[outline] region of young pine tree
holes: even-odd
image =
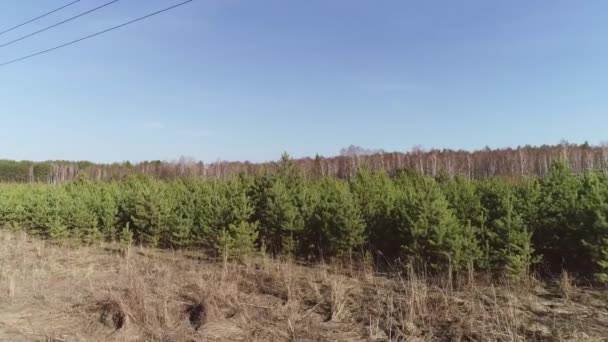
[[[167,185],[160,182],[155,182],[144,188],[136,199],[131,218],[132,225],[137,241],[149,244],[152,246],[165,246],[170,245],[171,237],[171,230],[173,226],[173,216],[175,212],[175,200],[172,196],[168,196],[166,189]]]
[[[119,239],[122,248],[125,255],[128,255],[129,253],[134,240],[134,236],[133,233],[129,227],[129,223],[127,223],[120,232]]]
[[[225,246],[228,236],[235,239],[241,228],[245,229],[244,223],[250,223],[254,209],[250,199],[247,195],[247,189],[242,182],[242,180],[237,179],[226,181],[209,181],[200,190],[205,194],[201,197],[200,208],[195,219],[196,225],[193,235],[199,243],[214,249],[219,255],[224,253],[222,246]]]
[[[579,198],[580,180],[574,175],[565,163],[554,163],[551,168],[550,173],[540,180],[539,196],[536,205],[536,213],[534,219],[533,243],[539,253],[543,255],[544,262],[550,271],[558,273],[565,269],[575,272],[589,262],[580,254],[585,250],[582,246],[582,223],[578,214],[579,210]]]
[[[494,222],[494,226],[497,230],[498,243],[499,247],[498,264],[504,271],[510,279],[516,281],[525,279],[528,276],[530,267],[538,260],[534,256],[534,249],[532,245],[532,234],[520,216],[516,213],[514,204],[515,198],[513,194],[509,194],[505,201],[504,205],[505,215]]]
[[[253,220],[259,222],[260,232],[260,243],[265,249],[269,250],[274,254],[291,254],[295,252],[298,245],[299,238],[304,228],[304,202],[302,199],[305,190],[303,186],[294,187],[293,184],[289,184],[288,179],[281,177],[262,176],[255,179],[254,184],[250,192],[250,196],[254,205],[254,209]]]
[[[307,221],[305,234],[309,242],[309,252],[320,257],[341,256],[347,255],[365,242],[365,226],[358,206],[346,183],[340,180],[329,178],[323,178],[314,188],[315,194],[309,217]]]
[[[396,237],[400,242],[402,251],[413,260],[417,266],[428,266],[435,270],[446,269],[451,266],[455,270],[463,269],[473,264],[479,256],[479,247],[473,231],[470,226],[464,226],[459,223],[440,188],[433,178],[416,175],[401,175],[399,181],[401,193],[395,204],[395,208],[392,214],[393,223],[398,233]]]
[[[350,184],[351,190],[361,211],[362,217],[366,227],[366,238],[372,250],[384,252],[394,249],[395,235],[393,224],[390,219],[390,214],[394,208],[397,192],[393,183],[387,174],[383,171],[372,172],[367,169],[362,169],[351,179]],[[399,249],[398,243],[396,249]]]
[[[579,194],[580,200],[579,221],[583,223],[583,230],[580,232],[585,254],[585,259],[588,260],[586,270],[590,273],[594,273],[597,280],[604,282],[608,282],[608,174],[592,171],[588,171],[583,174],[581,182],[582,184]]]
[[[235,224],[230,224],[227,228],[222,230],[217,241],[216,249],[221,252],[225,260],[235,258],[239,258],[252,253],[255,251],[255,243],[258,237],[258,227],[257,223],[251,223],[243,221]]]

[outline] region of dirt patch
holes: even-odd
[[[115,301],[112,300],[108,301],[99,302],[97,306],[98,306],[100,314],[99,321],[107,327],[112,329],[117,330],[124,328],[127,323],[127,315],[120,304]]]
[[[207,311],[204,303],[198,302],[199,303],[194,303],[186,305],[185,313],[187,314],[188,320],[193,329],[197,331],[206,323],[207,317]]]

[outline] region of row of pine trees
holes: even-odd
[[[9,229],[21,229],[53,239],[76,238],[89,242],[104,240],[121,240],[162,247],[194,247],[233,257],[261,250],[277,255],[291,255],[298,258],[318,260],[322,258],[369,255],[387,261],[406,259],[434,271],[473,269],[522,278],[532,269],[544,272],[558,272],[564,269],[604,281],[608,281],[608,175],[596,170],[574,175],[565,164],[555,163],[546,177],[534,178],[472,180],[444,175],[433,177],[403,170],[390,175],[383,171],[361,171],[347,180],[330,177],[310,179],[303,176],[297,167],[286,157],[279,163],[278,172],[257,176],[243,176],[225,180],[207,180],[188,178],[162,182],[142,175],[109,182],[96,182],[84,178],[59,186],[40,184],[0,184],[0,226]]]

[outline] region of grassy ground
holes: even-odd
[[[550,283],[542,283],[532,280],[523,285],[510,286],[470,277],[461,280],[429,279],[410,272],[378,274],[365,264],[336,264],[312,267],[260,257],[229,263],[209,261],[204,255],[189,251],[161,251],[135,247],[126,252],[113,245],[87,247],[67,244],[53,244],[26,235],[3,232],[0,236],[0,341],[335,341],[608,341],[608,290],[576,287],[567,275]]]

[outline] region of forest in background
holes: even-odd
[[[567,270],[580,276],[601,281],[608,281],[608,174],[600,170],[575,171],[565,162],[553,162],[544,176],[473,179],[440,171],[434,176],[424,174],[415,169],[392,172],[363,168],[346,179],[331,175],[308,177],[297,162],[284,155],[271,173],[252,175],[244,173],[227,179],[191,177],[163,180],[144,175],[133,175],[110,181],[98,181],[83,174],[74,181],[61,185],[8,183],[0,184],[0,226],[12,230],[23,230],[52,239],[76,238],[86,242],[106,240],[174,248],[202,248],[217,256],[233,258],[261,251],[275,255],[290,255],[301,260],[325,260],[333,258],[369,258],[380,264],[402,259],[433,272],[476,270],[521,279],[532,270],[547,274]]]
[[[442,173],[452,176],[460,175],[468,179],[482,179],[497,177],[543,176],[549,171],[551,165],[557,161],[564,162],[576,173],[586,170],[608,168],[608,145],[594,146],[587,144],[573,144],[563,142],[557,145],[529,146],[501,149],[485,149],[471,152],[460,150],[426,150],[416,148],[409,152],[385,152],[381,150],[369,150],[354,146],[342,149],[339,156],[329,157],[300,158],[293,161],[305,178],[318,178],[328,176],[333,176],[345,179],[352,177],[362,168],[373,170],[383,170],[390,174],[405,169],[414,170],[421,174],[435,176]],[[135,174],[147,175],[160,180],[172,180],[182,177],[215,178],[225,179],[244,174],[253,176],[276,173],[279,167],[279,162],[258,163],[219,161],[211,163],[205,163],[184,157],[174,161],[148,161],[137,163],[128,162],[108,164],[97,164],[90,162],[51,161],[41,162],[0,160],[0,182],[41,183],[57,184],[72,180],[83,174],[94,180],[112,180]]]

